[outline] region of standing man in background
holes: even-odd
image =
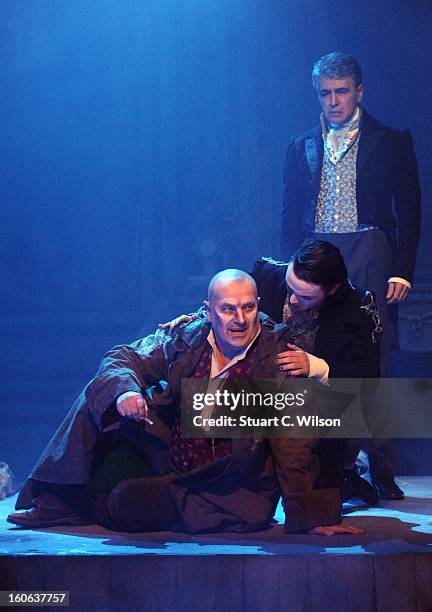
[[[313,67],[312,79],[322,110],[320,125],[289,144],[285,163],[281,247],[283,259],[288,259],[306,237],[332,242],[339,248],[346,262],[350,278],[354,284],[374,291],[383,325],[383,335],[381,343],[381,372],[383,377],[390,376],[390,353],[397,344],[397,304],[407,298],[412,285],[420,227],[420,193],[417,163],[409,131],[390,128],[381,124],[360,107],[363,97],[363,84],[360,66],[354,57],[340,52],[332,52],[320,58]],[[401,499],[405,496],[395,482],[391,443],[387,440],[371,439],[367,445],[372,479],[382,499]],[[354,445],[347,467],[352,467],[360,445]]]

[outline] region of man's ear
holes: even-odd
[[[334,295],[340,287],[342,285],[339,283],[335,285],[328,291],[327,295]]]
[[[207,317],[210,321],[211,319],[210,308],[210,304],[207,300],[203,300],[203,304],[206,310]]]

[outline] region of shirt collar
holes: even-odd
[[[358,105],[352,116],[349,121],[341,125],[333,124],[326,120],[323,113],[321,113],[320,118],[323,133],[326,134],[330,131],[334,131],[345,130],[347,131],[355,129],[359,127],[361,117],[362,113],[361,109]]]
[[[254,336],[251,341],[245,349],[239,354],[234,357],[222,368],[219,367],[217,356],[217,346],[216,341],[213,332],[212,328],[207,336],[207,340],[210,345],[212,350],[211,367],[210,378],[223,378],[227,377],[230,368],[238,362],[246,357],[246,355],[261,332],[261,323],[257,332]]]

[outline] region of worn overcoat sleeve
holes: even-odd
[[[96,421],[100,421],[102,414],[119,396],[128,391],[142,393],[146,388],[156,384],[161,380],[168,380],[168,366],[167,345],[172,341],[161,332],[128,345],[119,345],[114,347],[104,356],[97,373],[93,380],[86,387],[85,394],[91,411]]]

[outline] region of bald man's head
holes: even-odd
[[[223,354],[230,359],[239,354],[248,346],[258,332],[259,328],[258,305],[257,289],[255,281],[249,274],[237,269],[227,269],[215,275],[210,282],[208,292],[208,302],[205,303],[208,311],[208,317],[211,322],[217,345]]]
[[[250,285],[251,288],[257,296],[257,288],[254,279],[244,271],[236,269],[226,269],[214,275],[209,284],[208,291],[208,300],[211,301],[215,291],[219,291],[219,288],[227,284],[235,282],[243,282]]]

